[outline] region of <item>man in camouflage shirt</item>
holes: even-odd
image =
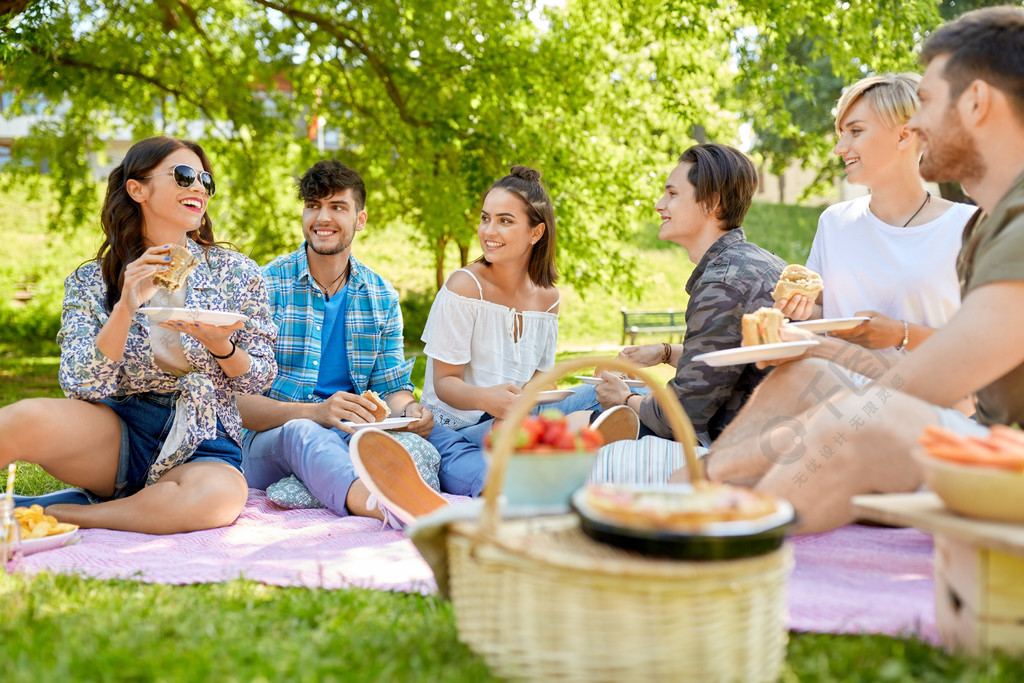
[[[713,367],[692,359],[699,354],[741,346],[741,315],[773,304],[771,293],[787,263],[747,240],[741,225],[758,184],[757,170],[747,157],[734,148],[718,144],[700,144],[686,150],[665,184],[665,192],[655,208],[662,220],[658,238],[684,246],[696,266],[685,288],[689,298],[685,316],[687,329],[682,345],[656,344],[628,347],[619,356],[645,367],[671,362],[678,370],[667,386],[676,393],[701,442],[707,446],[739,412],[740,408],[767,372],[748,364]],[[653,396],[632,395],[624,382],[608,372],[596,390],[603,409],[625,404],[637,411],[641,420],[640,436],[651,434],[671,440],[672,434],[662,409]]]

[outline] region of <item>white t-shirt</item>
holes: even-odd
[[[433,384],[433,358],[452,365],[464,365],[463,380],[471,386],[487,387],[508,383],[521,387],[539,370],[544,371],[553,368],[557,342],[558,320],[556,313],[536,311],[518,311],[493,302],[460,296],[445,287],[438,292],[428,317],[422,337],[428,359],[421,402],[433,412],[437,423],[453,429],[460,429],[478,422],[483,414],[483,410],[458,410],[438,399]],[[521,336],[514,340],[513,331],[520,316],[522,321]],[[471,272],[462,270],[467,273],[476,280]]]
[[[823,277],[822,314],[824,318],[853,316],[857,311],[874,310],[890,317],[935,328],[943,326],[960,306],[960,288],[955,266],[965,224],[977,209],[973,206],[955,203],[939,218],[922,225],[904,228],[886,224],[869,211],[870,195],[831,206],[822,213],[806,266]]]

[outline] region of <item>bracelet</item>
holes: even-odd
[[[626,396],[622,403],[622,405],[629,407],[628,406],[628,402],[631,397],[635,395],[640,395],[636,392],[631,392],[626,395]]]
[[[903,319],[904,335],[902,341],[899,345],[894,348],[898,351],[902,351],[908,344],[909,340],[909,326],[907,321]]]
[[[406,404],[401,414],[401,417],[404,418],[408,417],[407,413],[408,409],[411,405],[414,405],[418,402],[414,401],[413,401]]]
[[[234,340],[228,340],[231,342],[232,348],[228,354],[224,355],[218,355],[210,351],[210,355],[214,358],[219,360],[223,360],[232,357],[236,351],[237,347]]]
[[[663,364],[669,364],[671,359],[672,347],[670,343],[663,342],[664,352],[660,362]]]

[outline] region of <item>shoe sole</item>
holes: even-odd
[[[639,432],[639,417],[629,406],[616,406],[602,413],[594,422],[592,427],[602,434],[605,445],[622,440],[636,440]]]
[[[447,505],[447,501],[435,491],[424,481],[408,451],[396,440],[381,430],[371,429],[359,430],[350,443],[350,455],[354,468],[368,490],[375,495],[379,503],[385,507],[404,524],[411,524],[418,518]]]

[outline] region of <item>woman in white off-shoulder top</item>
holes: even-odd
[[[553,367],[557,343],[559,294],[554,284],[557,279],[555,264],[555,219],[551,200],[540,181],[540,172],[523,166],[514,166],[508,175],[495,182],[484,197],[478,233],[483,255],[470,265],[453,273],[435,298],[422,337],[428,359],[422,403],[433,411],[437,423],[457,430],[480,444],[496,418],[506,418],[525,384],[538,372]],[[586,407],[554,404],[566,412]]]

